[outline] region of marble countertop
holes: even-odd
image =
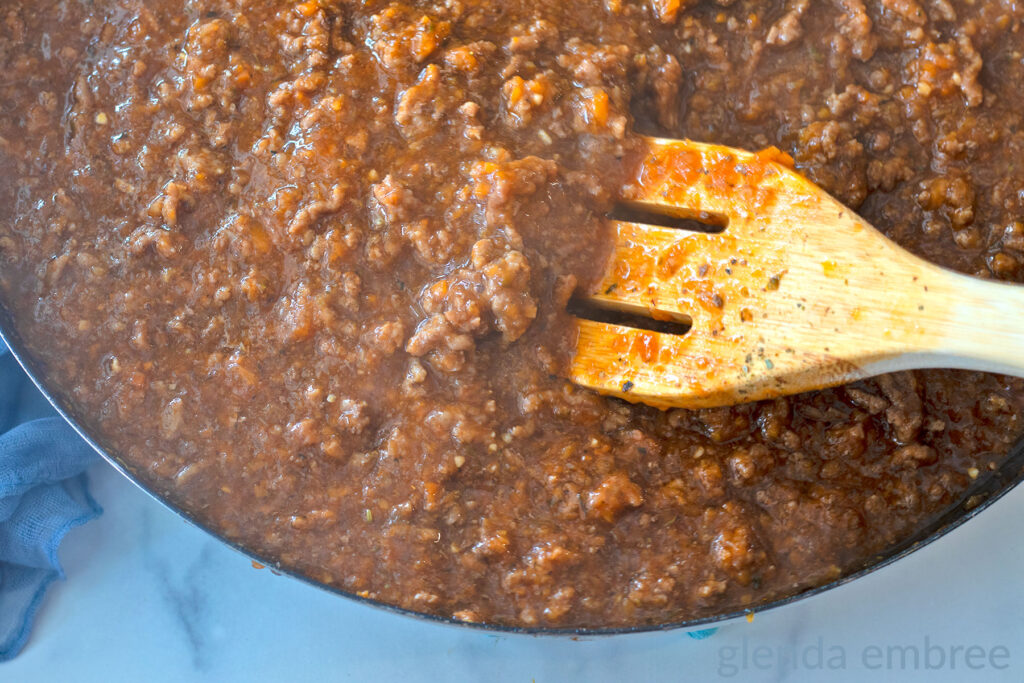
[[[1014,534],[1024,516],[1024,487],[1020,487],[966,525],[894,565],[831,592],[746,620],[724,624],[713,637],[698,641],[681,632],[580,639],[500,635],[425,622],[357,604],[268,571],[253,569],[248,560],[164,509],[103,463],[91,469],[93,492],[106,511],[101,519],[71,533],[61,552],[69,579],[51,589],[29,644],[18,658],[0,666],[0,681],[104,681],[331,681],[338,680],[593,681],[655,680],[832,681],[895,680],[948,681],[1024,681],[1024,546]]]

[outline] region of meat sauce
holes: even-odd
[[[319,0],[7,0],[0,11],[0,295],[37,362],[87,425],[142,480],[176,505],[251,551],[330,586],[406,608],[472,622],[545,627],[611,627],[659,623],[746,608],[829,580],[863,564],[960,500],[973,479],[997,467],[1022,432],[1024,384],[1004,377],[952,371],[905,372],[832,390],[723,409],[662,411],[595,395],[563,379],[575,343],[567,301],[601,279],[612,239],[607,218],[629,177],[640,133],[784,151],[801,171],[907,248],[935,262],[981,277],[1024,280],[1024,43],[1019,2],[952,0],[438,0],[431,2]]]

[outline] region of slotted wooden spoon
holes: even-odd
[[[1024,287],[981,280],[945,270],[907,252],[791,168],[792,159],[775,149],[752,153],[723,146],[648,137],[646,154],[624,196],[629,205],[648,213],[696,220],[725,228],[713,233],[616,220],[616,245],[604,278],[585,300],[593,306],[691,326],[681,334],[578,318],[578,346],[569,372],[573,382],[608,394],[661,407],[712,407],[758,400],[832,386],[891,371],[937,367],[971,369],[1024,376]]]

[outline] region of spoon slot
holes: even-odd
[[[655,211],[650,205],[637,202],[616,204],[611,214],[611,218],[627,222],[659,226],[674,229],[709,234],[717,234],[725,231],[728,226],[728,217],[715,213],[703,211],[692,211],[679,207],[657,206]]]
[[[580,319],[666,334],[685,335],[692,327],[692,319],[684,314],[658,311],[659,320],[651,317],[651,311],[632,308],[625,304],[619,304],[614,308],[600,305],[595,299],[572,298],[567,307],[568,312]]]

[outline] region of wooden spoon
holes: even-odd
[[[724,146],[650,138],[634,184],[624,190],[627,204],[646,213],[701,221],[725,229],[713,233],[615,220],[616,242],[606,275],[586,299],[587,305],[673,323],[682,334],[578,318],[578,344],[569,375],[574,382],[609,395],[662,407],[712,407],[758,400],[833,386],[884,373],[917,368],[948,367],[1024,375],[1024,287],[981,280],[945,270],[907,252],[791,168],[792,159],[775,149],[752,153]]]

